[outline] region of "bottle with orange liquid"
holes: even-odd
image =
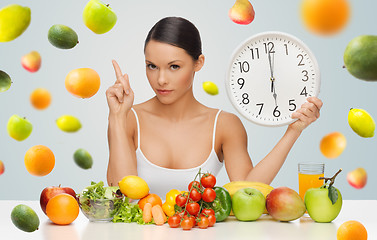
[[[304,162],[306,163],[299,163],[298,166],[299,189],[299,194],[303,200],[305,195],[306,191],[311,188],[316,188],[320,187],[324,184],[324,180],[319,180],[319,177],[324,177],[324,163],[308,162]]]

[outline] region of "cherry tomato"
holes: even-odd
[[[189,219],[183,219],[180,224],[183,230],[191,230],[191,229],[193,226],[193,224],[191,220]]]
[[[200,187],[200,182],[196,181],[192,181],[188,186],[188,190],[190,191],[190,189],[194,186],[196,186],[199,190],[201,186]]]
[[[190,215],[194,215],[195,216],[199,213],[200,207],[198,203],[196,202],[191,202],[187,204],[186,209]]]
[[[208,202],[213,202],[215,200],[216,196],[216,192],[211,188],[205,188],[203,193],[202,196],[203,201]]]
[[[187,215],[187,212],[183,210],[177,214],[182,218]]]
[[[208,217],[207,217],[209,221],[209,225],[207,226],[211,227],[214,226],[215,222],[216,224],[216,219],[215,215],[208,215]]]
[[[209,209],[205,208],[207,209],[203,209],[201,213],[207,215],[207,216],[211,215],[215,215],[215,213],[213,209]]]
[[[180,222],[181,218],[179,215],[174,215],[170,217],[169,216],[168,223],[171,228],[176,228],[180,226]]]
[[[199,202],[197,201],[201,200],[202,196],[201,194],[197,189],[193,188],[191,191],[190,195],[190,199],[196,202]]]
[[[177,205],[180,207],[182,207],[186,204],[187,200],[187,196],[185,195],[179,194],[178,196],[177,194],[176,201],[175,199]]]
[[[199,228],[204,229],[206,229],[209,225],[209,221],[207,217],[203,216],[201,216],[199,221],[198,224]]]
[[[204,174],[201,178],[200,183],[201,181],[202,186],[205,188],[212,188],[214,187],[216,183],[216,179],[214,175],[210,174]]]

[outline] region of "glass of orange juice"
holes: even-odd
[[[324,177],[324,167],[325,167],[324,163],[308,162],[298,163],[298,167],[299,189],[299,194],[304,201],[305,192],[310,188],[316,188],[320,187],[324,184],[324,180],[323,179],[319,180],[319,177]]]

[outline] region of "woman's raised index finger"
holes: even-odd
[[[120,79],[124,76],[123,75],[120,68],[118,64],[115,60],[112,60],[112,63],[116,74],[117,82],[121,80]]]

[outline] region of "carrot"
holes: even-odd
[[[143,220],[145,223],[149,223],[152,219],[152,205],[151,203],[147,203],[144,205],[143,214]]]
[[[152,207],[152,215],[154,220],[157,226],[158,225],[163,225],[166,221],[166,216],[164,212],[163,211],[162,207],[160,205],[156,205]]]

